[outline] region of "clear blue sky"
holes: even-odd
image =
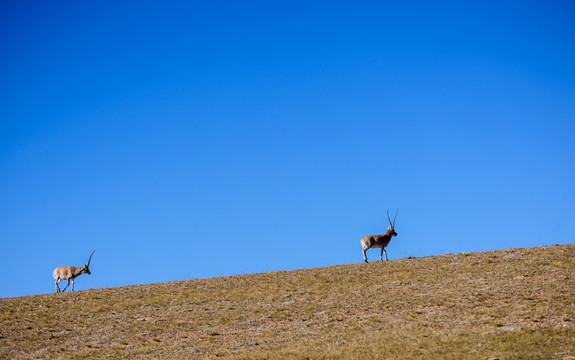
[[[569,243],[575,242],[575,6],[569,1],[397,2],[197,1],[7,1],[0,4],[0,273],[4,274],[0,298],[54,292],[52,270],[59,265],[83,266],[93,248],[92,276],[83,275],[75,282],[77,290],[362,262],[360,236],[387,231],[386,210],[400,210],[395,227],[399,235],[387,247],[390,260],[405,257]],[[369,250],[368,257],[376,261],[380,250]]]

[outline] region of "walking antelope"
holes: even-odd
[[[361,238],[361,244],[363,248],[363,256],[366,263],[368,262],[366,254],[366,251],[371,248],[382,248],[380,258],[381,262],[382,260],[383,254],[385,251],[386,261],[388,261],[387,254],[385,248],[389,243],[392,237],[398,236],[394,229],[395,220],[399,211],[396,212],[393,223],[391,221],[389,217],[389,209],[387,210],[387,216],[390,226],[385,234],[371,235],[365,236]]]
[[[93,254],[96,251],[94,250],[90,256],[88,263],[81,267],[68,266],[64,266],[56,268],[53,272],[53,276],[55,280],[56,292],[64,292],[69,285],[71,280],[72,284],[72,291],[74,291],[74,282],[75,278],[84,273],[90,275],[89,265]],[[58,285],[62,280],[68,280],[66,287],[61,291]]]

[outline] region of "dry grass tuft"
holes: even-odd
[[[306,357],[318,359],[364,358],[369,359],[398,358],[445,359],[532,358],[561,359],[575,356],[575,244],[567,245],[459,254],[288,271],[56,294],[0,299],[0,358],[12,359],[29,358],[173,358],[301,359]]]

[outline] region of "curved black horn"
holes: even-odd
[[[398,209],[395,215],[392,227],[393,229],[395,222],[396,218],[399,211],[399,209]]]
[[[389,217],[389,208],[387,211],[387,216],[390,226],[394,227],[393,226],[392,223]]]
[[[95,251],[95,249],[91,254],[89,258],[89,260],[87,264],[88,266],[88,268],[91,260],[91,258],[92,256]]]

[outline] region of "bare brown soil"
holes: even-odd
[[[13,298],[0,299],[0,359],[139,358],[198,359],[202,358],[375,359],[419,358],[424,359],[575,359],[575,244],[557,246],[504,250],[335,266],[331,267],[206,279]]]

